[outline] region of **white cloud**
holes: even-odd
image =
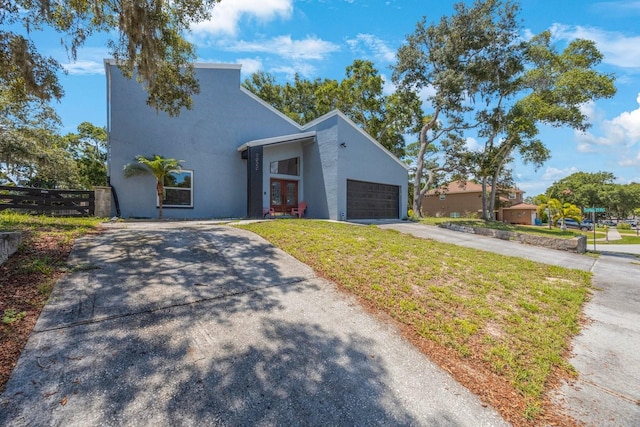
[[[631,167],[635,166],[640,167],[640,149],[636,155],[635,153],[635,158],[633,153],[632,153],[628,156],[623,157],[618,163],[620,166],[625,167]],[[638,182],[640,181],[635,181]]]
[[[628,37],[623,34],[618,32],[606,31],[595,27],[577,26],[570,26],[556,23],[551,26],[551,30],[554,37],[560,40],[571,40],[578,38],[593,40],[604,56],[603,62],[612,65],[625,68],[640,68],[640,36]]]
[[[293,9],[293,0],[231,0],[218,3],[213,9],[212,15],[210,20],[196,24],[192,27],[192,31],[196,34],[212,34],[216,35],[223,34],[234,36],[237,34],[240,20],[244,17],[251,19],[256,19],[262,22],[268,22],[278,18],[287,19],[291,16]]]
[[[542,177],[542,180],[548,182],[553,182],[568,176],[574,173],[580,171],[576,167],[572,167],[560,169],[553,167],[547,167]]]
[[[287,80],[293,80],[296,74],[306,78],[311,78],[316,76],[316,68],[308,63],[295,63],[290,66],[286,66],[274,67],[270,71],[275,73],[284,74]]]
[[[627,112],[623,112],[611,120],[602,120],[599,125],[602,135],[598,136],[588,132],[581,132],[575,131],[575,137],[578,144],[578,151],[583,152],[597,152],[599,147],[610,147],[614,146],[619,147],[622,153],[624,148],[633,146],[640,142],[640,93],[636,99],[639,105],[639,108]]]
[[[63,68],[71,75],[89,75],[104,74],[105,72],[104,62],[102,60],[98,61],[90,60],[77,60],[77,61],[65,64],[63,64]]]
[[[236,63],[240,63],[242,66],[241,70],[243,74],[247,75],[255,73],[262,70],[263,66],[262,61],[258,58],[238,58]]]
[[[465,145],[468,150],[474,152],[480,152],[484,149],[483,145],[478,142],[475,138],[471,137],[467,137]]]
[[[621,129],[632,145],[639,141],[640,141],[640,107],[639,108],[629,112],[624,112],[610,122],[612,127]],[[640,106],[640,93],[636,99],[636,100],[639,105]]]
[[[364,46],[369,52],[370,50],[377,61],[387,63],[393,63],[396,59],[395,54],[395,50],[391,49],[384,41],[373,35],[360,33],[353,39],[346,40],[352,51],[357,54],[364,55],[366,50],[361,47]]]
[[[299,40],[293,40],[290,35],[283,35],[271,39],[256,41],[241,41],[229,42],[220,46],[226,50],[238,52],[256,52],[274,54],[288,59],[301,60],[322,60],[329,54],[339,51],[340,47],[333,43],[322,40],[314,36],[310,36],[305,39]]]

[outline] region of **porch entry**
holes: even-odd
[[[298,181],[293,180],[275,179],[270,179],[270,206],[274,209],[276,213],[290,213],[292,208],[298,208]]]

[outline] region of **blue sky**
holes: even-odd
[[[395,63],[395,52],[423,15],[431,21],[453,13],[453,1],[434,0],[224,0],[214,9],[212,20],[195,27],[188,38],[198,46],[199,62],[242,63],[243,79],[259,69],[271,73],[283,84],[297,72],[307,79],[322,78],[343,79],[346,67],[356,59],[372,60],[392,91],[389,68]],[[599,71],[615,74],[618,93],[614,98],[584,105],[593,126],[586,134],[567,129],[543,128],[540,136],[551,151],[552,158],[536,171],[518,161],[513,166],[518,186],[531,196],[541,193],[555,181],[578,171],[592,172],[607,171],[614,173],[620,183],[640,182],[640,25],[640,1],[536,0],[522,0],[523,38],[550,28],[560,45],[575,38],[593,39],[605,57]],[[60,35],[45,32],[30,35],[42,52],[53,56],[65,65],[69,73],[61,78],[67,95],[55,106],[64,123],[64,132],[72,132],[81,121],[88,121],[101,126],[106,125],[106,97],[103,59],[108,56],[105,36],[93,36],[79,52],[77,61],[71,63],[60,43]]]

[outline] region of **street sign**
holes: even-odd
[[[583,209],[584,213],[603,213],[606,211],[605,208],[597,207],[599,208],[585,208]]]

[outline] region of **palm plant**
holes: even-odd
[[[124,170],[124,177],[129,177],[143,175],[151,175],[155,178],[157,183],[156,187],[158,200],[158,205],[159,209],[158,218],[162,219],[163,213],[164,183],[165,177],[172,173],[180,172],[182,168],[181,164],[184,160],[178,160],[171,158],[167,158],[154,154],[153,156],[147,157],[140,155],[135,157],[136,162],[125,165]]]

